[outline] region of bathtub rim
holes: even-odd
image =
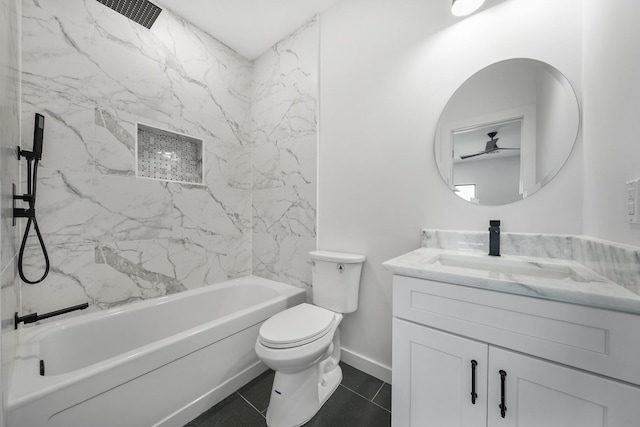
[[[91,312],[31,326],[19,325],[18,330],[20,337],[32,339],[38,335],[44,333],[50,329],[66,328],[78,324],[82,324],[97,318],[106,317],[127,311],[132,311],[163,304],[171,300],[185,299],[191,296],[207,293],[215,289],[230,287],[237,285],[261,284],[279,291],[286,290],[278,293],[285,295],[291,295],[297,293],[302,288],[257,276],[249,275],[207,285],[197,288],[159,297],[133,302],[103,310],[99,310]]]
[[[174,294],[99,311],[60,320],[19,330],[12,384],[8,394],[6,410],[10,411],[35,401],[47,395],[74,385],[88,378],[99,375],[126,363],[154,354],[157,350],[172,346],[186,338],[204,333],[223,318],[230,323],[247,315],[291,298],[304,297],[305,289],[256,276],[244,276],[245,277],[230,280]],[[38,376],[39,352],[39,340],[52,331],[106,318],[126,311],[136,311],[163,304],[170,300],[187,298],[222,288],[255,284],[267,286],[277,291],[276,296],[234,312],[142,346],[79,369],[61,374],[45,376]],[[17,379],[34,380],[19,385]]]

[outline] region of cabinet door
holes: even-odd
[[[393,371],[392,422],[393,427],[486,427],[487,377],[487,345],[394,318],[393,323]],[[478,396],[472,404],[472,372],[475,372],[475,391]],[[477,363],[472,370],[472,361]]]
[[[640,425],[640,388],[577,370],[508,351],[490,347],[488,422],[489,427],[608,427],[627,427]],[[503,419],[500,409],[502,388],[500,370],[505,372],[505,400],[506,412]]]

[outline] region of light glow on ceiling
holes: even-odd
[[[481,7],[485,0],[453,0],[452,6],[451,10],[453,15],[463,17],[461,16],[466,16],[476,11]]]

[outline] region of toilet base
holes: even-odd
[[[272,427],[299,427],[309,421],[318,411],[338,387],[342,379],[342,372],[340,366],[323,375],[322,381],[318,381],[318,366],[312,366],[304,371],[293,374],[288,374],[276,372],[270,401],[266,416],[267,426]]]
[[[338,387],[342,379],[342,371],[339,365],[340,355],[339,334],[337,330],[331,345],[327,352],[329,354],[317,363],[299,372],[293,373],[287,373],[276,371],[272,388],[270,401],[266,416],[267,427],[299,427],[309,421],[329,398]]]

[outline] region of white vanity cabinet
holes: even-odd
[[[523,427],[533,426],[558,427],[619,427],[640,425],[640,388],[617,381],[514,352],[489,346],[489,367],[488,398],[489,406],[487,422],[488,426]],[[499,406],[503,393],[503,389],[506,409],[504,417]],[[500,371],[506,373],[504,388],[501,380]]]
[[[640,316],[551,301],[394,275],[393,364],[393,397],[392,418],[394,427],[475,427],[479,426],[558,427],[640,427]]]
[[[393,363],[392,426],[419,426],[482,427],[486,426],[487,407],[487,387],[488,345],[449,334],[399,319],[393,318]],[[475,370],[476,400],[472,404],[472,361],[476,362]]]

